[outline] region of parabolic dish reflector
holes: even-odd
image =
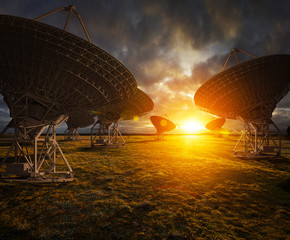
[[[174,130],[176,127],[176,126],[173,122],[166,118],[161,116],[151,116],[150,119],[155,128],[156,128],[157,132],[158,133],[162,133]]]
[[[225,123],[226,120],[223,118],[217,118],[219,119],[215,119],[206,124],[206,126],[205,126],[208,130],[215,131],[221,129]]]
[[[28,19],[12,16],[0,15],[0,52],[1,56],[0,61],[0,91],[10,109],[11,116],[15,117],[16,111],[20,119],[22,114],[40,120],[49,120],[54,119],[61,114],[78,110],[95,109],[106,104],[119,101],[131,95],[136,89],[137,85],[135,80],[131,73],[117,60],[103,50],[88,42],[72,34],[49,25]],[[26,111],[19,114],[19,110],[15,108],[25,106],[25,101],[28,102]]]
[[[91,129],[91,147],[100,146],[117,147],[124,146],[125,141],[121,133],[118,128],[119,121],[124,120],[130,120],[135,118],[146,114],[153,109],[154,105],[153,101],[148,95],[138,88],[128,99],[120,101],[119,103],[111,104],[105,106],[99,109],[99,112],[96,113],[98,120]]]
[[[89,111],[80,111],[70,114],[68,120],[66,121],[68,128],[69,129],[73,129],[84,128],[90,125],[94,124],[95,120],[94,117],[95,115]]]
[[[132,94],[124,111],[122,112],[121,117],[124,120],[130,120],[137,116],[142,116],[148,113],[153,110],[154,106],[154,104],[152,100],[146,93],[139,89],[137,89],[137,91],[133,94]]]
[[[270,119],[277,103],[286,95],[289,90],[290,74],[290,55],[282,55],[271,55],[258,58],[236,65],[221,72],[204,83],[197,91],[194,97],[195,102],[201,109],[210,113],[224,118],[235,119],[240,117],[245,120],[249,120]]]
[[[129,98],[129,99],[118,102],[120,103],[112,104],[108,105],[101,108],[100,113],[97,115],[99,119],[104,119],[114,121],[118,121],[119,119],[126,120],[130,120],[137,116],[141,116],[146,114],[151,111],[154,107],[154,104],[152,100],[148,95],[138,88],[137,89]]]

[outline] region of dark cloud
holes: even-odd
[[[286,108],[290,109],[290,92],[288,92],[288,94],[277,104],[277,108],[281,108],[288,109]]]
[[[0,132],[1,132],[3,128],[4,129],[10,120],[11,119],[9,113],[9,108],[8,110],[7,106],[3,100],[3,98],[1,94],[0,95]]]
[[[278,126],[281,132],[285,134],[288,127],[289,125],[290,127],[290,109],[275,109],[274,113],[273,111],[273,115],[272,119],[274,123]]]

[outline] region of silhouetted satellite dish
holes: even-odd
[[[168,132],[174,130],[176,127],[175,123],[174,123],[170,120],[164,117],[160,116],[151,116],[150,119],[155,128],[156,128],[158,136],[159,135],[165,133],[163,132]]]
[[[94,124],[95,122],[95,118],[94,120],[95,114],[89,111],[76,111],[78,112],[70,113],[67,122],[66,120],[67,128],[64,134],[65,136],[65,140],[79,140],[79,136],[78,129],[80,128],[84,128]]]
[[[232,119],[236,119],[240,117],[244,119],[253,120],[267,117],[268,118],[272,118],[272,113],[275,108],[277,103],[286,95],[289,89],[290,66],[290,55],[272,55],[254,59],[237,65],[225,70],[211,78],[198,89],[194,97],[195,102],[199,107],[208,112],[221,117]]]
[[[154,104],[152,100],[146,93],[139,89],[137,89],[137,91],[133,94],[132,94],[127,103],[126,106],[120,116],[121,116],[121,119],[126,120],[131,120],[135,118],[136,117],[140,117],[147,114],[154,109]]]
[[[102,146],[124,145],[125,143],[121,133],[118,128],[119,121],[124,120],[131,120],[137,117],[143,116],[149,112],[154,108],[154,104],[151,98],[145,93],[141,90],[137,88],[137,90],[126,100],[121,101],[116,104],[107,105],[100,109],[98,115],[98,121],[93,126],[91,130],[92,138],[91,146],[101,145]],[[117,139],[121,137],[121,141]]]
[[[217,118],[219,119],[215,119],[206,124],[205,128],[206,127],[209,130],[213,131],[220,130],[223,126],[225,123],[225,119],[223,118]]]
[[[254,155],[269,152],[271,148],[263,144],[270,141],[268,138],[270,136],[269,125],[271,124],[280,132],[271,119],[273,110],[275,109],[277,103],[286,95],[289,90],[290,70],[290,55],[286,55],[280,54],[261,57],[238,64],[219,73],[204,83],[197,91],[194,97],[195,103],[203,110],[221,117],[231,119],[238,119],[244,122],[247,129],[245,132],[255,132],[255,142],[254,146],[249,140],[248,144],[253,150]],[[260,143],[256,141],[258,135],[264,135],[268,140],[262,139]],[[241,51],[233,48],[232,54]],[[245,152],[249,152],[249,147],[245,146]],[[281,151],[281,145],[277,154],[279,155]],[[246,139],[251,136],[245,136]]]
[[[139,117],[146,114],[154,109],[154,104],[152,100],[148,95],[138,88],[137,89],[128,99],[120,101],[119,103],[115,103],[104,106],[102,108],[98,109],[98,113],[96,113],[98,117],[99,121],[100,119],[104,119],[107,121],[112,120],[110,121],[129,120],[135,119],[133,118],[137,116]]]
[[[67,119],[68,113],[83,110],[95,110],[105,105],[121,101],[127,98],[136,90],[137,84],[131,73],[116,59],[91,43],[65,31],[40,22],[14,16],[0,15],[0,51],[1,55],[0,62],[0,91],[10,110],[10,115],[15,126],[15,140],[10,148],[9,153],[15,149],[15,162],[24,161],[26,174],[34,178],[42,178],[43,174],[56,176],[55,156],[52,152],[59,151],[68,170],[60,171],[70,177],[63,180],[72,179],[72,170],[56,141],[55,132],[55,127]],[[69,11],[68,21],[71,13],[75,13],[84,27],[83,22],[73,6],[60,8],[42,16],[46,16],[61,10]],[[26,148],[27,143],[34,145],[35,153],[24,155],[22,148]],[[48,125],[47,137],[38,141]],[[44,162],[52,163],[45,170],[40,170]],[[49,149],[45,154],[43,149]],[[45,148],[39,146],[45,144]]]

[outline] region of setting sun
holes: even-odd
[[[182,129],[187,133],[196,133],[201,131],[205,129],[205,127],[199,122],[195,120],[189,120],[185,122],[179,127]]]

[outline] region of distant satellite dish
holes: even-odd
[[[107,121],[132,120],[136,116],[140,117],[140,116],[144,115],[153,110],[154,106],[154,104],[152,100],[148,95],[138,88],[135,92],[131,94],[129,98],[118,102],[119,103],[114,103],[106,105],[98,109],[98,114],[97,112],[98,119],[104,119]]]
[[[140,117],[147,114],[151,111],[152,111],[154,107],[154,103],[150,97],[144,92],[141,89],[137,88],[137,91],[133,94],[130,97],[126,106],[121,114],[121,119],[126,120],[131,120],[135,118],[136,117]]]
[[[215,131],[220,130],[223,126],[224,125],[226,120],[223,118],[217,118],[219,119],[215,119],[206,124],[206,126],[205,126],[208,130]]]
[[[164,117],[160,116],[151,116],[150,119],[152,123],[156,129],[157,130],[157,134],[163,134],[164,132],[168,132],[174,130],[176,127],[175,123],[174,123],[168,119]]]
[[[95,116],[96,115],[89,111],[77,111],[79,112],[72,113],[70,114],[68,119],[66,122],[69,129],[73,129],[84,128],[94,124],[95,120],[94,118]]]
[[[131,120],[137,117],[143,116],[149,112],[154,108],[154,104],[152,100],[148,95],[138,88],[128,99],[113,104],[107,105],[99,109],[97,114],[98,120],[91,129],[91,147],[99,146],[116,147],[119,145],[124,146],[125,141],[121,133],[118,128],[118,125],[121,120]]]
[[[78,112],[70,113],[67,122],[66,120],[67,128],[64,134],[65,141],[66,140],[74,141],[80,139],[78,131],[79,128],[84,128],[89,126],[95,123],[95,118],[94,120],[95,114],[90,111],[76,111]]]
[[[194,97],[196,105],[205,111],[223,118],[232,119],[239,119],[244,123],[245,129],[241,138],[244,138],[244,154],[255,157],[264,154],[273,153],[279,155],[281,154],[281,141],[277,144],[271,134],[269,125],[272,125],[280,135],[280,131],[271,119],[273,110],[275,109],[276,105],[287,93],[290,87],[290,55],[286,55],[280,54],[261,57],[238,64],[225,70],[214,76],[203,84],[197,91]],[[240,50],[234,48],[230,55],[234,52],[235,56]],[[236,150],[240,140],[234,148],[235,155],[239,156]],[[270,142],[272,142],[273,146],[269,146]],[[276,153],[274,149],[278,150]]]

